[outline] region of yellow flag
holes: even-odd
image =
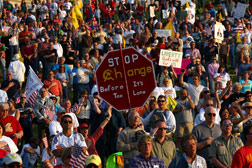
[[[72,10],[72,18],[71,22],[76,30],[77,29],[79,28],[79,24],[76,16],[75,10]]]
[[[19,47],[18,53],[20,56],[19,61],[24,62],[21,52],[21,51]]]
[[[238,31],[237,36],[236,42],[238,43],[241,43],[240,33]]]
[[[76,18],[79,20],[83,20],[83,17],[79,7],[76,5],[75,4],[74,9],[76,16]]]
[[[174,30],[172,21],[171,21],[165,26],[165,30],[166,29],[171,31],[171,37],[174,38],[175,36],[175,31]]]
[[[220,11],[219,17],[222,22],[223,20],[223,18],[221,13]]]
[[[82,0],[77,0],[77,5],[79,8],[80,10],[83,6]]]
[[[174,99],[169,96],[167,100],[166,106],[168,110],[173,111],[175,108],[177,104],[177,103]]]
[[[189,0],[186,0],[186,8],[190,8],[188,1]]]

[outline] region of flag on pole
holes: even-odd
[[[177,104],[177,103],[174,99],[169,96],[167,100],[166,106],[168,110],[173,111],[175,108]]]
[[[27,99],[27,101],[31,106],[33,109],[34,102],[37,96],[37,90],[39,90],[43,85],[43,84],[35,73],[31,67],[30,65],[29,68],[29,74],[27,80],[26,86],[25,88],[25,92]]]
[[[76,30],[77,29],[79,28],[79,24],[77,18],[76,13],[74,9],[72,9],[72,17],[71,22]]]
[[[219,18],[222,22],[223,20],[223,18],[221,13],[220,11]]]
[[[237,43],[241,43],[242,42],[241,39],[240,34],[241,33],[237,32],[237,37],[236,41]]]
[[[70,113],[73,113],[81,108],[83,106],[76,106],[70,109],[69,110]]]
[[[70,166],[72,166],[72,168],[85,168],[85,163],[86,157],[89,155],[85,153],[84,153],[81,147],[77,144],[75,144],[73,150],[69,163]]]
[[[175,33],[173,25],[173,21],[172,20],[165,26],[165,30],[166,29],[171,31],[171,37],[175,38],[173,37],[175,37]]]
[[[74,5],[74,9],[77,19],[79,20],[83,20],[83,17],[79,7],[76,5],[75,7]]]
[[[188,0],[186,0],[186,8],[190,8],[190,6]]]

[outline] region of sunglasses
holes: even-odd
[[[139,124],[139,125],[136,126],[139,127],[143,126],[143,124]]]
[[[167,128],[165,127],[161,127],[158,129],[162,131],[163,130],[167,130]]]
[[[165,100],[158,100],[158,102],[165,102]]]
[[[72,124],[72,121],[64,121],[63,123],[65,124],[69,123]]]
[[[245,96],[248,98],[250,98],[252,95],[247,95],[249,96]]]
[[[225,126],[233,126],[233,123],[229,123],[225,122],[222,124]]]
[[[245,108],[252,109],[252,107],[247,107]]]
[[[212,106],[214,105],[212,104],[206,104],[207,107]]]
[[[21,97],[22,99],[26,99],[26,97]]]
[[[215,118],[216,114],[214,113],[208,113],[208,116],[214,116]]]

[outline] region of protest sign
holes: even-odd
[[[161,50],[160,53],[159,65],[164,66],[168,66],[173,65],[173,67],[180,68],[181,68],[182,58],[183,53],[181,52],[172,51],[168,50]]]
[[[217,21],[214,27],[214,37],[216,42],[218,43],[222,43],[222,41],[224,38],[224,25],[223,27],[222,23],[218,22]]]
[[[234,18],[239,18],[244,17],[245,12],[246,8],[246,4],[245,4],[238,2],[237,6],[234,11]]]
[[[156,32],[157,30],[158,36],[158,37],[162,37],[160,38],[165,37],[167,40],[167,37],[171,36],[171,30],[167,29],[155,29]]]
[[[150,14],[151,19],[152,18],[155,17],[155,7],[154,6],[150,6],[149,8],[150,12],[149,10]]]
[[[178,76],[179,75],[181,74],[181,70],[184,69],[185,70],[185,74],[188,74],[187,69],[187,65],[191,63],[191,60],[189,59],[182,59],[182,61],[181,68],[174,68],[174,70]]]
[[[167,19],[169,16],[170,12],[167,10],[162,10],[162,13],[163,19]]]

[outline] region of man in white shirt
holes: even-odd
[[[20,55],[18,54],[14,54],[13,59],[13,60],[10,64],[8,70],[12,72],[12,78],[16,80],[20,83],[20,87],[22,87],[22,83],[24,82],[24,77],[26,69],[24,63],[20,61],[19,62]]]
[[[75,145],[79,145],[77,146],[81,147],[83,152],[86,153],[87,147],[85,141],[83,137],[80,133],[74,132],[72,132],[73,122],[72,118],[70,115],[66,114],[66,115],[62,117],[61,125],[62,125],[63,130],[62,132],[55,136],[52,142],[52,152],[56,157],[57,165],[61,165],[63,164],[61,158],[62,153],[64,149],[65,148],[72,147]]]
[[[85,60],[81,60],[80,63],[81,63],[81,67],[78,68],[77,73],[78,80],[79,86],[79,93],[81,93],[85,88],[88,92],[89,93],[90,93],[89,78],[89,74],[91,74],[91,70],[90,72],[87,68],[87,64]]]
[[[8,97],[7,92],[1,89],[0,90],[0,103],[7,102],[8,101]],[[1,87],[1,83],[0,85]]]
[[[57,14],[58,4],[54,1],[56,0],[52,0],[52,2],[50,6],[50,19],[53,20],[54,19],[56,14]]]
[[[126,45],[129,45],[129,40],[133,38],[133,34],[136,32],[133,30],[132,31],[132,27],[130,24],[128,27],[128,31],[127,29],[124,33],[124,37],[126,41]]]

